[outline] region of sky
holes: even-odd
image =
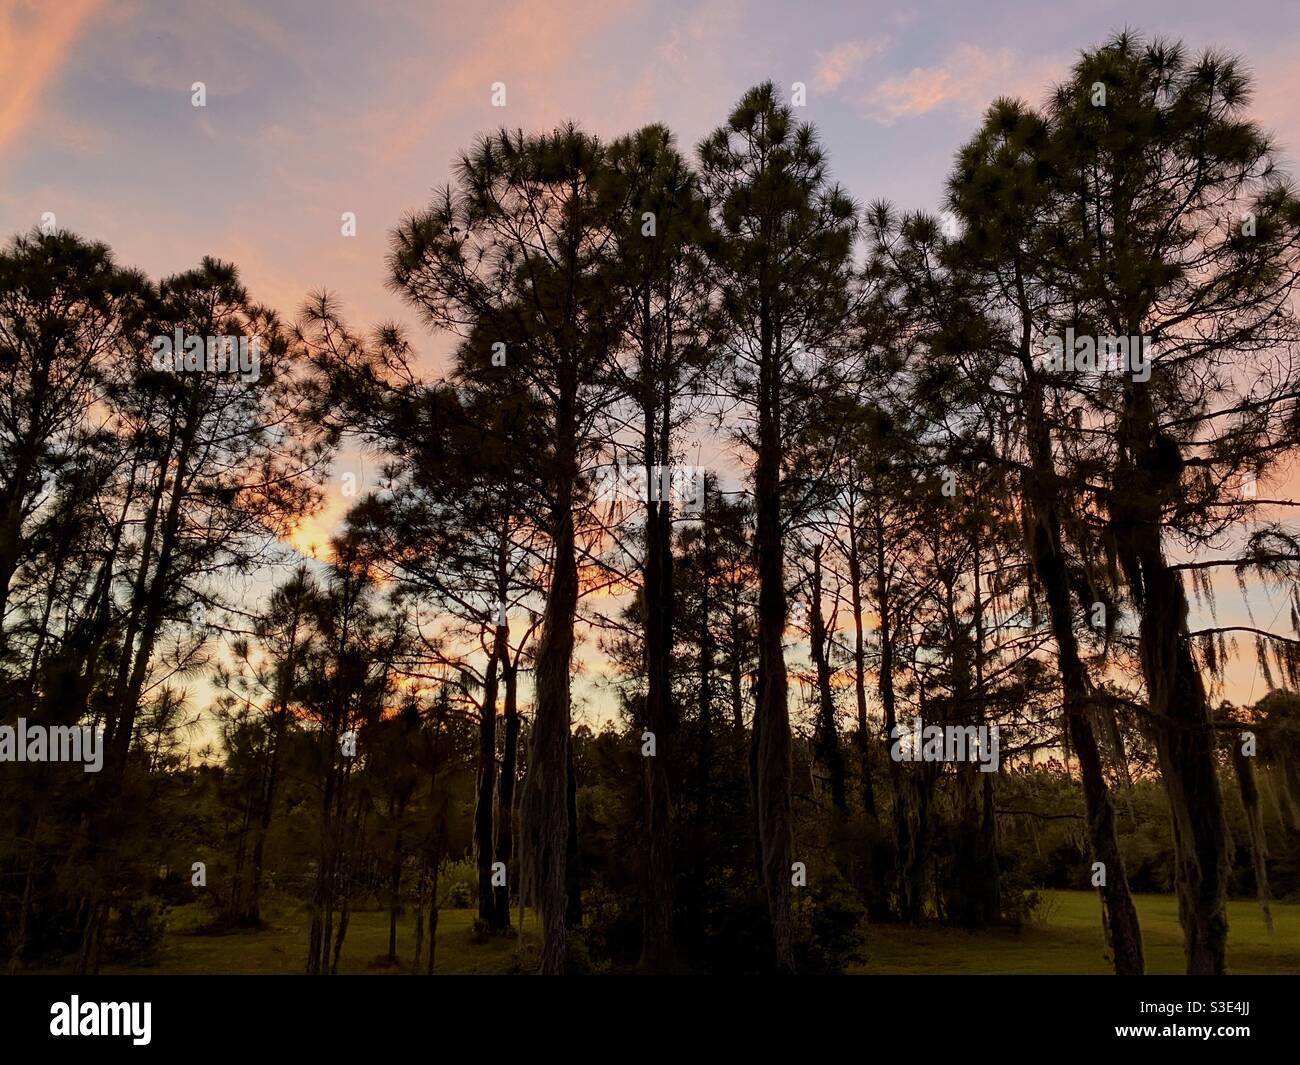
[[[788,93],[796,81],[807,86],[801,117],[817,124],[828,149],[832,174],[861,204],[884,198],[906,209],[937,209],[953,157],[994,97],[1013,94],[1037,103],[1078,54],[1121,28],[1181,39],[1195,52],[1210,46],[1243,55],[1257,82],[1253,116],[1275,134],[1291,171],[1300,155],[1300,6],[1293,0],[1093,0],[1089,2],[832,2],[611,0],[340,3],[333,0],[151,2],[145,0],[0,0],[0,238],[29,229],[52,212],[59,226],[111,244],[119,260],[159,277],[195,266],[205,254],[234,261],[254,298],[293,318],[310,290],[330,289],[355,328],[391,319],[408,324],[431,372],[448,351],[383,284],[388,231],[449,178],[453,159],[478,133],[498,127],[549,128],[568,119],[609,138],[651,122],[665,122],[687,151],[722,121],[747,87],[770,78]],[[348,453],[339,468],[373,484],[379,460]],[[322,541],[343,505],[339,500],[303,537]],[[355,236],[342,235],[345,211],[355,214]],[[493,106],[495,84],[505,85],[505,107]],[[204,106],[195,106],[196,83],[203,83]]]
[[[108,242],[124,260],[156,276],[192,267],[206,253],[235,261],[256,297],[292,314],[311,288],[335,290],[355,322],[414,318],[382,284],[388,230],[448,178],[453,157],[480,132],[497,126],[548,128],[571,117],[598,135],[614,136],[653,121],[667,122],[687,150],[721,122],[746,88],[769,77],[786,90],[797,80],[807,85],[805,116],[822,130],[834,175],[863,203],[883,198],[908,208],[935,208],[954,153],[999,93],[1039,100],[1080,51],[1125,26],[1242,54],[1259,80],[1255,114],[1293,152],[1300,144],[1299,9],[1293,0],[1141,2],[831,3],[630,0],[368,3],[222,1],[218,3],[0,0],[0,233],[23,231],[51,210],[61,225]],[[356,237],[340,235],[344,211],[357,215]],[[506,107],[491,104],[495,82],[505,83]],[[206,107],[192,106],[194,82],[206,87]]]

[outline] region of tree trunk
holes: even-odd
[[[1125,405],[1118,432],[1120,450],[1110,502],[1111,518],[1120,560],[1139,618],[1139,651],[1154,727],[1156,746],[1172,817],[1179,904],[1188,974],[1223,974],[1227,933],[1226,891],[1229,869],[1226,825],[1216,771],[1214,730],[1208,698],[1188,644],[1188,605],[1180,575],[1167,564],[1161,542],[1162,505],[1176,489],[1179,475],[1162,456],[1171,442],[1160,438],[1147,389],[1141,383],[1126,383]]]
[[[895,851],[894,875],[899,914],[904,920],[914,921],[919,918],[922,905],[920,898],[913,898],[908,870],[911,864],[914,846],[911,806],[909,799],[910,783],[901,762],[892,757],[892,741],[896,739],[897,715],[894,681],[894,655],[892,621],[893,606],[886,560],[884,519],[876,499],[873,514],[874,581],[879,624],[879,657],[878,689],[884,720],[883,747],[891,788]]]
[[[1186,639],[1188,607],[1179,575],[1168,566],[1159,547],[1150,546],[1140,554],[1144,594],[1138,641],[1153,714],[1157,716],[1156,738],[1162,776],[1173,816],[1175,852],[1179,873],[1179,905],[1189,975],[1220,975],[1224,973],[1227,930],[1226,892],[1229,869],[1226,826],[1215,766],[1213,728],[1203,681],[1190,655]]]
[[[429,871],[429,902],[428,935],[429,953],[426,973],[433,976],[435,970],[437,938],[440,909],[440,902],[438,893],[441,862],[444,854],[446,838],[446,822],[439,818],[438,826],[434,834],[434,842]]]
[[[1273,935],[1274,927],[1270,903],[1270,892],[1267,871],[1268,850],[1259,791],[1256,781],[1252,758],[1244,753],[1236,736],[1230,734],[1228,743],[1248,826],[1257,896],[1269,934]]]
[[[426,873],[420,870],[417,880],[416,900],[416,918],[414,936],[414,951],[411,971],[414,975],[419,973],[423,956],[425,932]]]
[[[755,473],[757,570],[759,583],[758,628],[760,682],[755,714],[752,764],[760,863],[772,930],[776,970],[794,972],[791,883],[792,823],[791,798],[792,756],[788,706],[788,685],[782,638],[787,618],[780,494],[781,456],[779,420],[779,371],[767,322],[764,318],[763,359],[760,369],[759,444]]]
[[[846,769],[836,719],[832,688],[829,658],[829,636],[822,615],[822,545],[818,544],[814,550],[811,601],[811,623],[810,642],[816,674],[818,698],[817,745],[819,758],[826,767],[830,777],[832,801],[836,811],[847,814]]]
[[[398,918],[401,907],[401,886],[403,857],[402,844],[403,835],[402,826],[406,805],[405,797],[390,805],[390,812],[395,812],[396,823],[393,853],[390,868],[389,897],[389,939],[388,960],[393,966],[398,964],[397,943]]]
[[[162,527],[157,566],[148,587],[138,646],[126,690],[119,693],[116,718],[105,733],[106,765],[115,774],[107,778],[110,789],[120,787],[138,708],[167,603],[180,526],[180,509],[184,497],[198,414],[192,406],[190,417],[182,434],[165,517]]]
[[[857,727],[854,740],[858,751],[864,813],[874,821],[877,816],[872,770],[871,749],[867,711],[865,650],[865,639],[862,615],[863,605],[861,588],[862,582],[862,570],[858,547],[857,516],[855,508],[849,517],[849,541],[848,560],[851,603],[854,625],[854,676],[857,718]]]
[[[540,913],[543,935],[540,971],[550,976],[563,973],[567,947],[566,913],[568,892],[570,723],[570,676],[578,586],[572,506],[575,475],[571,453],[559,481],[553,516],[554,560],[535,664],[536,709],[522,811],[527,833],[530,884]],[[561,416],[560,439],[572,440],[572,419]]]
[[[479,714],[479,749],[474,826],[474,845],[478,882],[478,920],[489,928],[493,927],[494,899],[492,883],[492,866],[495,858],[494,817],[494,804],[496,789],[496,714],[499,668],[505,634],[504,625],[497,624],[492,651],[486,670]]]
[[[276,711],[269,740],[268,762],[257,834],[253,851],[251,888],[245,915],[247,923],[255,925],[260,924],[260,902],[263,884],[265,845],[273,819],[278,790],[282,746],[289,721],[289,705],[295,683],[297,648],[297,636],[301,619],[301,613],[296,606],[289,632],[289,646],[279,682]]]
[[[729,662],[729,674],[732,720],[732,727],[738,735],[744,732],[743,709],[743,673],[740,648],[741,624],[738,604],[734,601],[735,593],[733,589],[733,599],[730,612],[730,628],[731,650]]]
[[[1093,703],[1091,685],[1075,634],[1069,575],[1064,555],[1059,500],[1060,485],[1056,473],[1050,430],[1046,421],[1042,388],[1030,355],[1028,325],[1030,319],[1020,285],[1023,326],[1020,349],[1021,364],[1026,376],[1025,403],[1026,432],[1029,438],[1030,469],[1022,484],[1032,526],[1031,563],[1043,590],[1056,647],[1070,741],[1079,763],[1084,795],[1088,837],[1093,859],[1105,867],[1105,883],[1101,890],[1111,935],[1116,975],[1141,975],[1144,971],[1144,952],[1139,922],[1130,891],[1117,836],[1114,808],[1090,714]]]
[[[498,788],[498,815],[496,849],[496,860],[508,870],[513,857],[514,793],[517,770],[517,752],[520,727],[517,706],[517,666],[509,661],[507,648],[507,663],[503,669],[505,689],[504,714],[504,745]],[[510,893],[508,876],[507,883],[495,888],[491,927],[499,932],[510,928]]]
[[[1112,937],[1116,975],[1141,975],[1145,969],[1141,933],[1117,839],[1114,804],[1105,777],[1099,748],[1089,715],[1091,688],[1074,631],[1067,572],[1059,549],[1061,533],[1053,504],[1042,498],[1043,492],[1030,488],[1030,505],[1034,510],[1033,556],[1035,572],[1042,584],[1057,650],[1070,741],[1078,760],[1083,787],[1089,842],[1094,860],[1103,864],[1106,874],[1102,892]]]
[[[666,476],[656,476],[658,465],[667,470],[666,439],[656,448],[653,411],[647,408],[644,452],[648,479],[644,578],[645,634],[647,672],[646,725],[655,740],[655,756],[644,758],[645,816],[645,855],[641,966],[650,969],[668,968],[674,960],[673,911],[672,831],[673,812],[670,791],[670,768],[677,723],[673,704],[671,659],[673,642],[671,509]],[[668,418],[666,410],[662,416],[666,432]]]
[[[713,702],[714,641],[711,626],[711,579],[715,566],[709,527],[707,487],[703,509],[704,559],[699,629],[697,638],[700,650],[699,672],[698,747],[694,775],[695,804],[690,848],[691,870],[683,889],[684,938],[690,949],[697,949],[704,939],[707,886],[708,879],[705,834],[711,813],[711,785],[714,769]]]
[[[568,930],[580,929],[583,921],[581,886],[581,871],[579,861],[576,800],[577,790],[576,774],[573,759],[573,748],[571,740],[567,750],[566,791],[567,821],[568,825],[566,845],[566,892],[565,925]]]

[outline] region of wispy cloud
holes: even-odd
[[[518,0],[494,19],[487,21],[477,38],[460,50],[461,60],[432,86],[418,106],[410,107],[411,80],[396,86],[402,97],[371,117],[378,152],[387,160],[401,160],[430,136],[449,115],[474,107],[486,107],[495,81],[505,84],[512,122],[521,115],[548,109],[553,82],[564,81],[589,40],[632,6],[631,0],[577,0],[562,18],[529,0]]]
[[[25,128],[34,115],[40,94],[62,63],[72,42],[100,5],[100,0],[63,0],[55,4],[43,4],[21,0],[0,4],[0,150],[4,149],[16,134]]]
[[[826,91],[835,90],[843,83],[857,76],[868,60],[884,52],[893,40],[887,36],[865,39],[852,39],[843,42],[827,52],[818,52],[814,83],[816,88]]]
[[[701,0],[687,11],[679,12],[664,24],[659,43],[640,60],[640,73],[629,91],[623,92],[614,84],[603,100],[603,117],[608,123],[631,125],[647,120],[662,121],[670,110],[679,121],[701,133],[716,119],[720,100],[729,100],[734,90],[728,58],[744,28],[745,10],[740,0]],[[656,14],[656,22],[665,16]]]
[[[972,45],[961,45],[948,54],[940,64],[928,67],[917,67],[902,75],[887,78],[877,84],[862,100],[868,116],[888,125],[901,118],[927,114],[943,108],[951,108],[966,116],[977,116],[999,95],[1019,96],[1036,103],[1055,78],[1060,78],[1068,68],[1068,63],[1059,57],[1041,57],[1028,62],[1009,49],[991,51]]]

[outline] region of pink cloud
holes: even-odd
[[[891,38],[885,36],[868,39],[857,39],[845,41],[827,52],[816,53],[818,62],[814,77],[814,85],[823,90],[834,90],[844,82],[856,76],[866,62],[871,58],[882,53],[891,44]]]
[[[72,42],[99,5],[99,0],[62,0],[58,4],[45,5],[18,0],[0,7],[0,150],[27,125],[34,115],[40,93],[61,65]]]
[[[521,111],[531,113],[553,109],[548,95],[555,80],[572,71],[588,40],[635,5],[629,0],[579,0],[562,17],[529,0],[520,0],[496,18],[486,23],[477,41],[462,50],[464,58],[427,92],[418,94],[425,101],[412,110],[410,98],[417,93],[409,79],[402,84],[402,104],[369,117],[379,153],[387,160],[400,160],[417,147],[450,115],[478,107],[505,125],[519,125]],[[492,114],[489,107],[493,84],[498,81],[506,86],[507,109]]]
[[[743,30],[744,9],[738,0],[703,0],[686,14],[677,16],[665,29],[664,41],[644,58],[640,75],[628,92],[615,85],[598,102],[606,128],[629,128],[642,121],[663,120],[671,110],[675,129],[689,141],[691,133],[703,133],[717,118],[718,101],[730,99],[735,87],[728,78],[726,56]]]
[[[1027,63],[1008,48],[990,52],[972,44],[955,48],[938,66],[914,68],[904,75],[887,78],[876,85],[863,100],[868,115],[887,125],[899,119],[926,114],[941,108],[953,108],[966,115],[978,115],[999,95],[1019,96],[1035,103],[1065,67],[1059,57],[1042,57]]]

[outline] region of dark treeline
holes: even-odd
[[[316,293],[292,325],[250,298],[233,265],[213,260],[158,282],[117,264],[108,248],[62,231],[14,237],[0,261],[0,722],[102,729],[103,768],[35,760],[0,762],[0,944],[11,972],[153,958],[172,904],[199,902],[210,932],[265,926],[271,905],[305,906],[304,971],[333,974],[359,909],[389,913],[387,964],[434,972],[440,907],[473,906],[476,939],[540,930],[540,971],[838,972],[860,957],[873,922],[1021,925],[1049,887],[1094,888],[1115,972],[1145,971],[1133,890],[1176,892],[1189,973],[1223,973],[1230,894],[1268,902],[1300,890],[1300,540],[1277,518],[1300,433],[1300,334],[1292,305],[1300,269],[1300,204],[1248,110],[1251,84],[1237,59],[1125,34],[1083,54],[1042,106],[998,99],[955,159],[940,215],[857,202],[831,178],[825,145],[771,83],[752,88],[691,154],[658,124],[608,142],[575,127],[485,134],[456,161],[450,182],[392,232],[386,279],[426,325],[456,342],[448,373],[428,380],[403,328],[353,329],[333,296]],[[1195,627],[1229,572],[1250,602],[1288,605],[1291,636],[1260,625]],[[303,562],[286,543],[334,491],[350,498],[326,562]],[[159,361],[157,338],[249,341],[252,367]],[[980,739],[979,758],[906,757],[898,734],[916,720]],[[1250,707],[1224,699],[1227,669],[1250,658],[1268,695]],[[331,464],[359,448],[380,457],[380,482],[364,494]],[[1096,362],[1075,362],[1075,337],[1096,341]],[[399,937],[399,917],[415,913],[414,942]]]

